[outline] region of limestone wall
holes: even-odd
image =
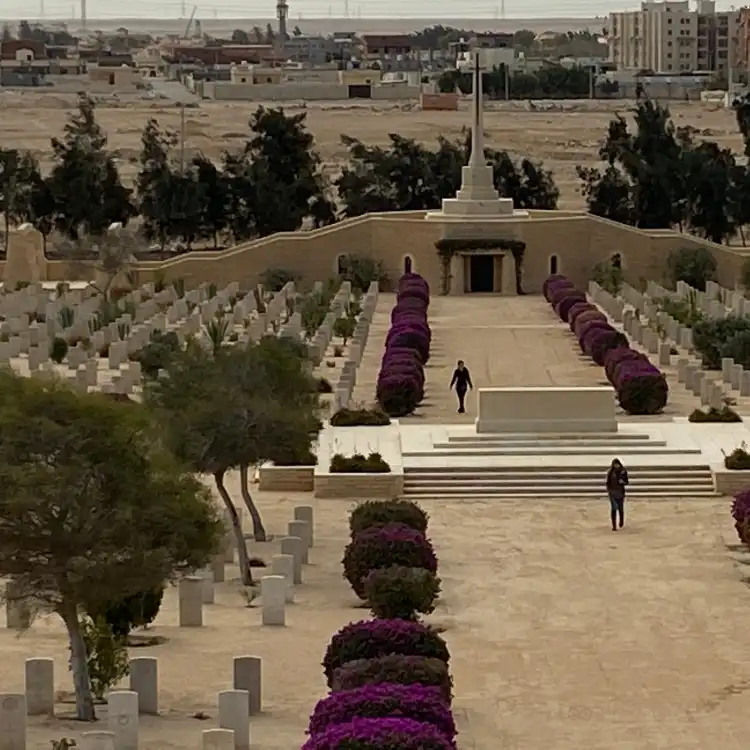
[[[236,280],[243,286],[255,283],[265,269],[273,266],[293,269],[309,279],[320,280],[336,273],[339,255],[350,253],[374,256],[382,260],[391,280],[403,273],[405,257],[411,257],[413,270],[423,275],[435,290],[441,289],[441,265],[434,246],[442,231],[438,223],[424,221],[424,212],[405,212],[390,214],[373,214],[344,221],[333,226],[307,232],[284,233],[242,244],[222,252],[196,251],[169,260],[144,262],[136,267],[140,284],[162,277],[166,279],[183,278],[190,287],[209,280],[224,285]],[[618,253],[621,257],[626,280],[637,287],[644,280],[662,281],[668,254],[673,250],[693,246],[703,246],[709,249],[717,260],[719,284],[733,289],[745,256],[741,251],[668,230],[644,231],[580,212],[562,211],[532,211],[531,216],[508,227],[509,234],[526,242],[523,281],[526,292],[537,294],[556,261],[557,270],[582,288],[587,285],[593,265]],[[3,278],[11,282],[28,280],[51,281],[94,278],[84,264],[45,260],[40,235],[30,230],[12,233],[7,262],[0,265]]]

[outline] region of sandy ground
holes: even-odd
[[[750,614],[750,595],[742,579],[746,571],[726,548],[721,534],[732,540],[726,500],[686,500],[676,503],[630,504],[628,527],[617,535],[608,530],[607,509],[600,503],[565,501],[425,504],[431,516],[431,534],[440,559],[444,596],[430,621],[443,627],[452,653],[461,750],[548,748],[602,750],[705,750],[706,746],[740,750],[750,726],[741,693],[750,686],[750,657],[742,647]],[[282,535],[295,503],[314,503],[316,515],[316,545],[285,629],[260,628],[260,608],[246,608],[234,583],[218,584],[216,604],[206,606],[204,629],[178,629],[175,592],[170,590],[152,633],[169,639],[161,646],[132,650],[132,654],[159,656],[161,716],[142,719],[141,746],[145,750],[199,748],[201,730],[216,726],[216,692],[231,687],[232,657],[247,653],[264,658],[264,714],[252,720],[252,744],[258,750],[292,750],[301,744],[308,714],[325,689],[319,662],[333,630],[364,615],[340,574],[340,556],[347,537],[346,501],[316,501],[305,495],[285,497],[257,494],[270,531]],[[0,683],[7,692],[23,690],[23,659],[32,656],[54,656],[58,690],[70,690],[65,637],[53,618],[21,636],[0,629]],[[51,739],[78,736],[83,727],[74,721],[30,719],[29,748],[47,750]],[[269,558],[277,545],[253,545],[252,552]],[[202,721],[193,717],[199,710],[209,717]],[[69,705],[59,705],[58,714],[71,710]]]
[[[576,339],[540,295],[509,297],[474,295],[442,297],[432,296],[429,311],[429,322],[433,334],[430,360],[426,368],[426,397],[414,415],[404,418],[405,422],[472,424],[476,417],[477,402],[476,389],[491,386],[521,387],[528,386],[598,386],[609,385],[602,368],[581,353]],[[380,295],[354,395],[354,401],[369,404],[373,399],[395,295]],[[653,417],[630,417],[618,409],[618,417],[628,421],[655,421],[688,415],[700,405],[700,400],[677,382],[676,354],[671,366],[662,368],[668,379],[670,395],[664,414]],[[467,414],[457,414],[457,398],[448,386],[458,359],[463,359],[470,371],[475,389],[466,398]],[[738,399],[737,411],[750,415],[750,398]],[[718,378],[721,372],[708,374]]]
[[[576,165],[592,165],[598,161],[598,149],[614,111],[627,111],[629,102],[560,102],[564,109],[544,112],[527,112],[525,102],[493,103],[484,118],[488,146],[505,149],[516,155],[543,161],[553,172],[561,192],[560,209],[582,208],[583,204],[575,171]],[[348,154],[339,139],[343,133],[373,144],[387,144],[389,133],[396,133],[434,145],[438,136],[457,137],[469,119],[467,110],[454,113],[410,111],[408,104],[353,105],[349,102],[311,105],[307,110],[308,122],[329,173],[334,177]],[[48,167],[51,154],[50,137],[60,135],[67,115],[75,103],[75,87],[71,86],[69,94],[8,91],[1,93],[0,146],[33,150]],[[131,162],[139,154],[141,130],[149,118],[155,118],[164,126],[179,131],[179,111],[167,102],[149,102],[136,97],[122,96],[119,105],[101,103],[97,117],[110,138],[110,147],[120,152],[122,173],[130,179],[137,169]],[[199,109],[188,109],[186,120],[186,149],[189,154],[200,150],[217,161],[224,150],[240,150],[246,136],[248,119],[258,105],[254,103],[201,102]],[[693,126],[702,135],[740,153],[742,148],[732,111],[716,110],[713,105],[675,102],[670,105],[676,124]],[[303,111],[295,107],[286,107],[290,111]]]

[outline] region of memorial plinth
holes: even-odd
[[[490,387],[478,389],[478,415],[476,427],[478,433],[557,434],[586,433],[617,433],[614,390],[610,387]]]

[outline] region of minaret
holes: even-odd
[[[288,37],[287,28],[287,23],[289,6],[286,0],[277,0],[276,9],[277,9],[278,29],[281,47]]]

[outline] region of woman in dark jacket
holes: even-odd
[[[606,483],[611,509],[611,516],[612,530],[616,531],[618,527],[618,515],[619,517],[619,528],[622,528],[624,524],[624,513],[625,489],[629,482],[627,471],[619,459],[615,458],[612,462],[607,474]]]
[[[469,371],[466,367],[464,361],[459,360],[453,374],[449,388],[455,387],[459,403],[458,413],[462,414],[465,413],[465,398],[468,388],[474,388]]]

